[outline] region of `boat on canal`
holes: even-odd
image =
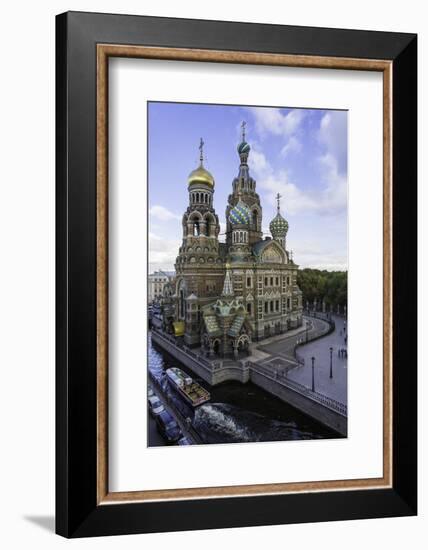
[[[166,377],[171,385],[184,399],[194,407],[201,405],[209,401],[211,396],[209,392],[183,371],[176,367],[166,369]]]

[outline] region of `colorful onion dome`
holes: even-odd
[[[251,214],[249,209],[246,204],[240,200],[232,209],[229,214],[229,220],[232,225],[239,225],[237,224],[245,225],[249,224],[251,219]]]
[[[189,174],[188,181],[188,185],[204,184],[209,186],[214,187],[215,182],[213,177],[210,172],[205,169],[202,164],[198,168],[194,170]]]
[[[243,154],[248,154],[250,151],[250,145],[245,141],[243,141],[238,145],[237,150],[240,155]]]
[[[274,219],[270,223],[270,231],[274,239],[283,237],[287,234],[289,226],[288,222],[282,216],[282,215],[278,212]]]

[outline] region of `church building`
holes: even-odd
[[[302,324],[302,297],[296,281],[298,268],[287,248],[287,236],[289,225],[280,212],[280,194],[277,195],[277,212],[269,226],[271,236],[263,237],[262,227],[263,211],[259,196],[256,191],[256,181],[251,177],[248,164],[250,146],[246,141],[244,122],[242,128],[242,140],[237,149],[240,163],[238,173],[232,182],[232,189],[226,208],[226,229],[225,242],[219,242],[220,224],[214,205],[215,181],[213,175],[204,167],[203,140],[200,144],[200,165],[190,173],[188,180],[188,206],[182,218],[183,239],[175,263],[176,276],[174,294],[170,295],[172,322],[176,335],[184,334],[185,343],[190,346],[202,346],[208,356],[237,356],[248,350],[251,343],[277,334],[281,334]]]

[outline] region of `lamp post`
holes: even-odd
[[[315,392],[315,388],[314,371],[314,367],[315,357],[313,357],[311,358],[312,364],[312,392]]]
[[[330,376],[329,376],[331,380],[333,378],[332,363],[332,359],[333,347],[330,347]]]

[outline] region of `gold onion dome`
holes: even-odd
[[[205,169],[202,164],[198,168],[194,170],[189,174],[188,181],[188,185],[197,184],[205,184],[211,186],[209,187],[214,187],[214,179],[210,172]]]
[[[204,158],[203,153],[204,140],[201,137],[199,146],[200,154],[200,163],[199,167],[192,171],[189,175],[188,180],[188,184],[191,185],[204,184],[213,187],[215,183],[214,178],[210,172],[204,168],[203,163]]]

